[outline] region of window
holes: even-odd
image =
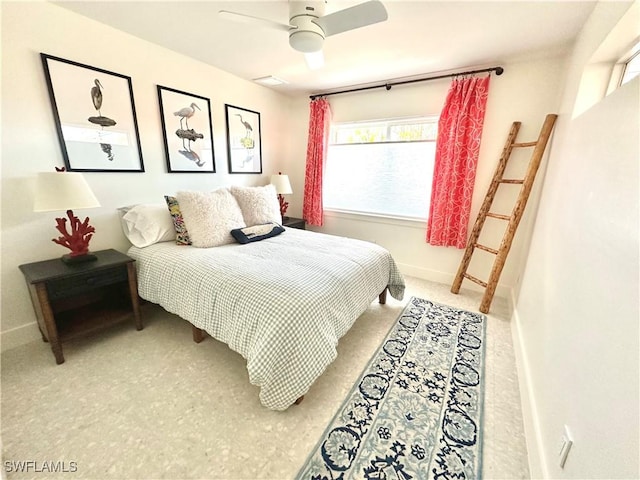
[[[428,214],[435,154],[435,145],[438,117],[422,117],[407,119],[392,119],[367,122],[336,124],[331,127],[324,186],[324,209],[383,216],[415,219],[426,219]]]
[[[624,67],[624,71],[620,83],[621,86],[634,78],[640,74],[640,43],[634,48],[635,52],[627,62],[626,60]]]

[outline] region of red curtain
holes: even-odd
[[[326,159],[330,128],[331,112],[329,102],[325,99],[316,99],[310,102],[310,114],[304,191],[303,216],[309,225],[323,226],[323,203],[322,199],[323,171]]]
[[[451,85],[439,120],[430,208],[426,237],[427,243],[437,246],[453,246],[459,248],[466,248],[467,234],[476,169],[480,145],[490,76],[482,78],[474,77],[454,80]]]

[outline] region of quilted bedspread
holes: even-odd
[[[211,248],[196,248],[168,242],[158,243],[144,248],[130,247],[128,254],[137,260],[139,295],[190,322],[226,344],[246,359],[250,382],[260,387],[260,401],[266,408],[284,410],[306,393],[312,384],[336,357],[338,340],[387,286],[393,298],[402,299],[404,292],[404,281],[390,253],[378,245],[362,241],[301,230],[287,228],[285,232],[275,237],[244,245],[234,244]]]

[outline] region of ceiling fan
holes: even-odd
[[[384,5],[378,0],[371,0],[324,16],[325,0],[289,0],[289,24],[282,23],[259,17],[220,9],[219,14],[224,17],[236,20],[253,23],[288,32],[290,46],[298,51],[304,53],[310,67],[317,66],[318,58],[321,52],[325,38],[334,35],[387,20],[388,16]]]

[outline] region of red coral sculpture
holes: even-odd
[[[280,194],[278,194],[278,198],[279,202],[281,216],[284,218],[289,205],[289,203],[285,201],[284,196]]]
[[[72,210],[67,210],[67,215],[70,221],[71,233],[67,231],[67,218],[56,218],[57,226],[57,230],[63,235],[52,241],[71,250],[70,256],[75,257],[87,255],[89,251],[88,245],[95,231],[94,227],[89,225],[89,220],[88,216],[82,223],[73,213]]]

